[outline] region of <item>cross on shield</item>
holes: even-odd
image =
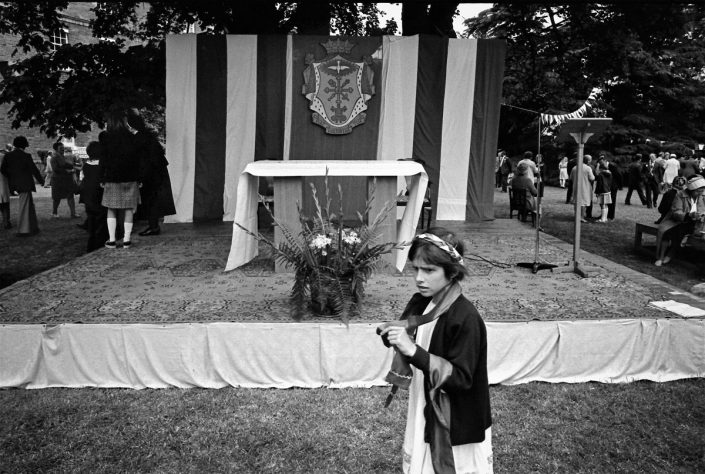
[[[369,64],[365,62],[354,62],[337,53],[319,62],[314,62],[312,58],[308,58],[309,65],[304,72],[305,83],[302,92],[310,102],[309,107],[313,112],[312,117],[313,122],[325,128],[327,134],[349,134],[354,127],[365,122],[366,118],[367,101],[371,98],[374,93],[372,82],[373,73]]]

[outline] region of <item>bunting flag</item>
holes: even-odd
[[[569,119],[578,118],[582,118],[590,107],[591,109],[594,103],[602,92],[600,88],[593,88],[585,102],[576,110],[567,114],[541,114],[541,123],[546,125],[550,128],[554,128],[560,125]]]
[[[344,67],[365,67],[357,79],[370,82],[358,97],[358,112],[364,112],[359,97],[365,96],[364,115],[345,133],[321,126],[323,110],[318,100],[318,119],[311,108],[314,73],[310,66],[320,64],[336,37],[300,35],[278,36],[264,35],[168,35],[166,42],[166,101],[167,153],[177,212],[167,221],[184,222],[234,218],[238,177],[248,162],[260,160],[394,160],[413,157],[424,160],[431,184],[434,215],[439,220],[481,220],[493,218],[494,171],[505,49],[504,40],[449,39],[425,35],[346,38],[344,46],[351,59],[336,66],[328,61],[324,75],[329,82]],[[344,187],[344,195],[361,209],[366,195],[364,179]]]

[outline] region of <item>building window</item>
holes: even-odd
[[[52,51],[56,51],[59,47],[63,45],[68,44],[68,29],[64,27],[57,30],[52,34],[51,39]]]

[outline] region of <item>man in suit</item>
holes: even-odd
[[[36,191],[34,180],[42,184],[43,179],[32,158],[25,150],[29,145],[27,139],[23,136],[17,136],[13,142],[14,150],[7,153],[0,168],[0,172],[7,177],[10,191],[19,193],[18,236],[27,236],[35,234],[39,231],[35,209],[32,197],[32,193]]]
[[[633,191],[637,191],[639,198],[643,205],[647,205],[646,198],[644,194],[643,187],[644,183],[643,182],[644,177],[643,170],[642,155],[638,152],[632,159],[628,169],[628,191],[625,200],[625,205],[630,205],[630,202]],[[648,207],[651,208],[650,202]]]

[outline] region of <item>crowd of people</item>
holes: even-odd
[[[632,205],[632,196],[636,193],[642,205],[650,209],[657,209],[660,216],[655,222],[659,227],[659,233],[663,240],[655,265],[660,266],[670,262],[678,248],[686,243],[692,234],[705,237],[705,157],[684,156],[679,158],[675,153],[660,152],[645,156],[638,153],[632,157],[626,172],[622,173],[618,165],[602,152],[595,161],[590,154],[585,154],[580,172],[580,186],[578,186],[577,152],[570,160],[565,156],[561,157],[558,164],[558,183],[561,188],[566,188],[566,204],[578,204],[581,222],[607,223],[615,218],[618,191],[626,188],[625,205]],[[514,167],[504,151],[499,151],[495,166],[496,186],[506,192],[507,187],[527,190],[533,200],[540,192],[537,176],[540,168],[533,160],[532,152],[525,152],[522,159]],[[600,213],[593,217],[593,202],[600,206]],[[537,205],[532,201],[530,208],[535,211]]]
[[[149,224],[139,235],[144,236],[160,235],[160,218],[176,213],[175,209],[164,149],[158,138],[156,131],[143,120],[137,109],[121,110],[109,111],[106,117],[106,129],[98,135],[98,141],[91,141],[86,148],[87,160],[78,163],[59,140],[48,158],[44,178],[26,149],[30,145],[25,137],[16,137],[10,150],[0,157],[0,212],[4,229],[12,228],[10,212],[10,196],[15,193],[19,194],[18,236],[30,236],[39,232],[32,193],[36,191],[35,182],[51,188],[52,204],[52,217],[59,218],[58,209],[61,201],[66,199],[71,218],[81,217],[76,210],[75,195],[80,195],[79,202],[84,204],[86,215],[85,223],[79,225],[89,233],[87,248],[89,252],[101,247],[114,248],[132,246],[132,233],[136,213],[141,215]]]

